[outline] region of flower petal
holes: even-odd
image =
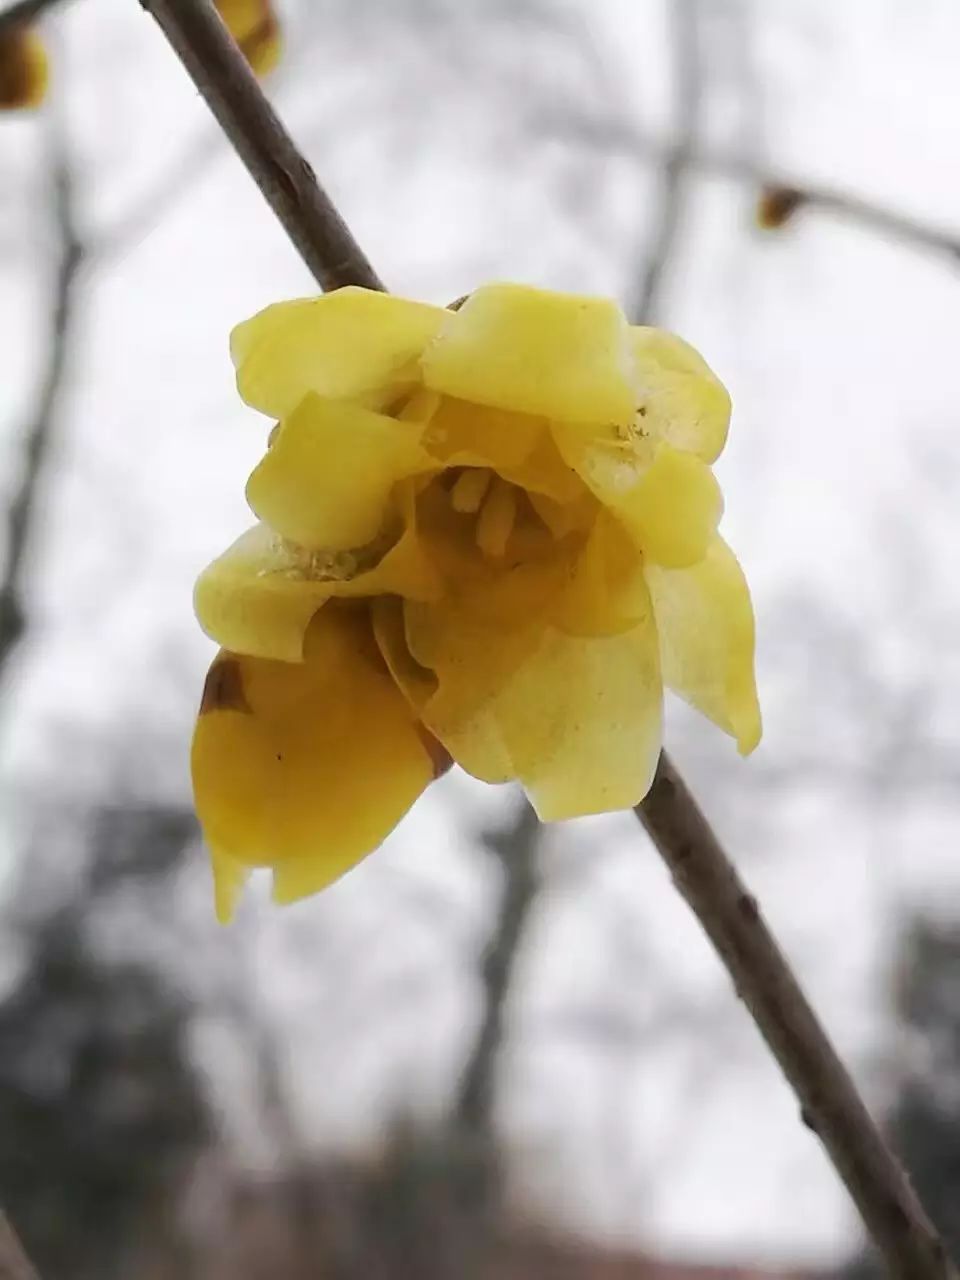
[[[657,620],[665,684],[736,739],[742,755],[753,751],[761,737],[761,721],[754,676],[755,623],[748,588],[739,564],[727,544],[718,535],[712,542],[705,558],[694,566],[677,571],[650,564],[646,571]]]
[[[720,488],[710,468],[693,454],[680,451],[665,443],[651,444],[646,438],[637,442],[611,431],[606,435],[587,436],[576,428],[554,423],[554,435],[561,453],[607,510],[615,515],[635,538],[647,559],[673,568],[691,565],[704,556],[724,510]]]
[[[680,450],[694,454],[707,463],[715,461],[724,447],[730,420],[731,404],[727,390],[695,349],[674,335],[656,328],[631,327],[630,335],[639,388],[639,400],[643,424],[657,438]]]
[[[517,775],[542,820],[548,821],[622,809],[638,804],[650,787],[661,745],[662,691],[656,633],[651,610],[634,629],[610,636],[576,637],[550,627],[542,631],[538,648],[520,667],[496,700],[495,719]]]
[[[281,535],[309,548],[339,550],[360,547],[372,541],[382,531],[392,490],[399,480],[438,467],[418,442],[422,428],[371,411],[348,401],[330,401],[310,393],[281,424],[267,453],[249,478],[245,495],[254,512]]]
[[[480,404],[567,421],[630,423],[638,406],[626,320],[618,306],[610,300],[562,294],[513,284],[492,284],[474,291],[457,311],[448,314],[442,329],[420,357],[424,385],[444,394]]]
[[[444,309],[352,286],[317,297],[274,304],[233,329],[230,348],[241,396],[253,407],[280,419],[290,414],[309,391],[331,399],[371,397],[377,405],[396,390],[416,382],[415,360],[449,314]]]
[[[17,23],[0,35],[0,111],[36,107],[45,99],[49,76],[48,60],[45,47],[38,33],[30,26]]]
[[[369,568],[364,570],[350,552],[319,558],[285,542],[266,526],[259,525],[248,531],[202,573],[195,587],[194,606],[200,624],[208,635],[226,648],[248,655],[300,663],[306,630],[317,610],[333,597],[356,598],[388,593],[419,599],[431,599],[440,592],[440,584],[420,544],[411,503],[404,514],[404,529],[396,543]]]
[[[379,845],[434,777],[434,763],[411,709],[393,683],[373,643],[366,609],[328,608],[317,617],[308,637],[306,662],[295,665],[221,652],[211,668],[193,742],[192,767],[197,810],[206,838],[218,860],[218,911],[228,918],[246,866],[270,866],[274,872],[274,899],[287,903],[324,888]]]
[[[216,8],[256,75],[263,76],[273,70],[279,60],[281,46],[278,23],[270,0],[214,0]]]

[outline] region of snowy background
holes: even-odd
[[[764,743],[746,763],[723,736],[672,706],[668,742],[769,916],[839,1046],[877,1109],[890,1103],[906,1050],[891,1015],[890,982],[902,933],[915,910],[952,920],[960,908],[960,503],[960,257],[874,230],[854,213],[810,205],[777,232],[756,228],[757,183],[697,162],[688,173],[656,317],[699,347],[733,393],[731,441],[717,468],[728,506],[723,529],[745,566],[756,601]],[[51,199],[52,154],[66,153],[82,262],[75,285],[63,394],[56,408],[22,575],[28,628],[7,669],[0,707],[3,888],[11,904],[39,881],[69,899],[89,843],[71,836],[97,806],[188,806],[187,751],[197,696],[212,649],[190,614],[196,572],[249,523],[242,484],[264,446],[265,424],[236,397],[225,341],[232,325],[271,301],[313,292],[307,273],[149,18],[133,0],[75,0],[48,19],[55,87],[45,112],[0,120],[0,501],[12,501],[47,351],[58,244]],[[286,7],[288,54],[268,92],[391,289],[442,304],[491,277],[612,295],[635,305],[663,197],[661,159],[678,123],[670,0],[301,0]],[[858,1225],[839,1184],[632,816],[623,814],[548,829],[537,854],[541,880],[511,993],[496,1105],[520,1200],[561,1227],[670,1254],[831,1265],[856,1249]],[[233,931],[213,924],[208,873],[195,843],[159,906],[109,906],[93,933],[104,954],[153,956],[196,1005],[190,1040],[238,1159],[260,1169],[276,1158],[256,1106],[250,1068],[213,989],[237,987],[280,1048],[284,1090],[305,1142],[329,1149],[367,1150],[399,1107],[432,1117],[446,1108],[478,1017],[477,961],[496,914],[500,871],[477,834],[509,819],[516,797],[454,774],[427,794],[382,850],[318,900],[278,911],[255,889]],[[844,193],[959,238],[960,10],[949,0],[701,0],[696,12],[703,52],[699,155],[738,157],[795,185]],[[12,991],[25,962],[12,931],[3,944],[3,978]]]

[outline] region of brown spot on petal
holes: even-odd
[[[239,661],[235,657],[223,656],[216,659],[208,672],[203,691],[200,708],[201,715],[214,711],[231,710],[252,715],[252,710],[246,698],[243,686],[242,672]]]
[[[438,739],[434,737],[422,722],[418,722],[416,727],[419,736],[433,763],[434,771],[434,780],[439,779],[451,768],[454,762],[452,757]]]
[[[447,305],[446,309],[453,311],[458,311],[471,295],[468,293],[461,296]]]

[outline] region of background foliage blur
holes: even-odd
[[[185,753],[209,647],[190,617],[195,572],[245,525],[242,482],[263,445],[263,424],[236,399],[225,349],[229,326],[273,299],[312,291],[304,270],[140,6],[61,0],[45,22],[52,90],[43,111],[0,118],[0,662],[0,1195],[46,1279],[108,1277],[722,1276],[710,1264],[875,1275],[838,1185],[714,962],[628,814],[538,831],[516,796],[453,775],[434,788],[381,852],[318,900],[279,911],[254,891],[229,931],[214,926],[208,873],[189,806]],[[727,742],[671,707],[670,740],[947,1233],[960,1250],[960,644],[956,335],[960,329],[960,201],[955,168],[960,12],[947,0],[431,0],[293,0],[280,8],[286,50],[268,90],[373,260],[395,290],[443,303],[494,277],[607,294],[694,341],[733,390],[735,425],[720,471],[730,510],[724,529],[745,565],[757,603],[765,745],[744,765]]]

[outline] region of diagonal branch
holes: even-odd
[[[757,904],[740,884],[727,857],[668,758],[663,755],[652,790],[639,811],[655,843],[747,1003],[861,1213],[893,1276],[901,1280],[955,1280],[955,1273],[932,1226],[871,1119],[824,1032],[803,996],[786,960],[759,919]],[[140,0],[157,21],[321,285],[356,283],[377,287],[381,284],[329,199],[316,182],[209,3],[198,0]]]
[[[798,1098],[802,1122],[817,1134],[860,1211],[863,1221],[893,1275],[900,1280],[945,1280],[956,1275],[941,1243],[901,1168],[870,1117],[854,1085],[762,917],[756,898],[749,893],[667,754],[663,752],[651,792],[635,811],[667,865],[677,889],[697,916],[729,973],[739,994]]]
[[[4,562],[0,584],[0,678],[26,627],[23,597],[23,572],[35,510],[39,499],[45,462],[51,446],[64,383],[73,330],[75,286],[85,252],[76,232],[73,208],[72,176],[61,135],[54,136],[51,168],[58,253],[50,304],[50,327],[45,364],[33,408],[23,434],[23,472],[3,519]]]
[[[141,5],[155,18],[304,261],[323,290],[351,284],[383,290],[383,284],[264,95],[257,80],[209,0],[140,0]]]

